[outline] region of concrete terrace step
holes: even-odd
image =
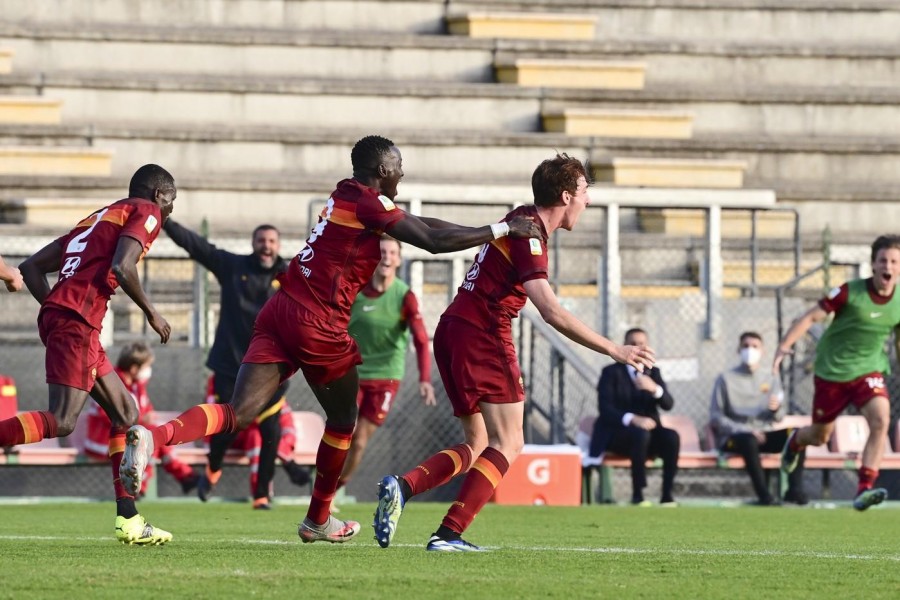
[[[825,137],[746,135],[703,136],[684,140],[591,137],[539,132],[511,132],[467,130],[393,129],[383,132],[400,146],[409,175],[422,176],[478,173],[489,163],[493,172],[502,177],[529,177],[535,165],[558,149],[596,164],[614,157],[635,157],[665,159],[719,159],[745,161],[748,165],[745,180],[753,187],[770,187],[772,181],[782,186],[799,176],[831,185],[857,184],[861,189],[900,183],[900,141],[895,137]],[[319,172],[346,163],[348,150],[359,138],[374,131],[366,128],[331,128],[292,126],[194,124],[158,125],[135,122],[70,122],[57,126],[0,125],[0,145],[32,145],[97,146],[117,150],[113,160],[113,174],[131,175],[135,163],[154,159],[164,164],[176,164],[186,172],[229,172],[233,170]]]
[[[641,231],[645,233],[662,234],[678,237],[683,236],[704,236],[706,229],[705,211],[694,209],[654,208],[643,208],[638,210],[638,215]],[[791,212],[758,212],[757,219],[757,237],[764,238],[790,239],[794,232],[795,218]],[[723,237],[733,237],[748,238],[752,230],[751,216],[749,211],[723,211],[721,227]]]
[[[493,77],[493,43],[489,40],[468,40],[442,35],[394,34],[372,31],[319,31],[233,28],[138,27],[92,24],[82,29],[74,29],[67,23],[17,23],[0,21],[0,43],[17,51],[17,70],[44,70],[141,71],[150,63],[160,72],[247,75],[281,74],[290,76],[329,77],[339,70],[343,76],[370,79],[421,79],[471,81],[491,81]]]
[[[678,159],[615,157],[596,163],[592,163],[595,180],[628,186],[664,187],[719,188],[740,188],[743,184],[743,178],[747,163],[742,161],[715,159]]]
[[[11,48],[0,47],[0,74],[8,73],[12,71],[12,60],[14,52]]]
[[[595,61],[564,59],[514,59],[496,62],[495,67],[498,82],[525,86],[600,89],[643,89],[646,64],[641,62],[611,61]]]
[[[598,39],[629,38],[733,39],[826,40],[854,41],[863,39],[896,42],[896,33],[900,28],[900,7],[891,0],[609,0],[601,2],[594,0],[490,0],[486,2],[438,0],[209,0],[198,2],[179,0],[106,0],[102,3],[52,0],[0,0],[0,15],[11,21],[42,19],[78,24],[102,22],[123,24],[146,23],[176,23],[188,26],[216,26],[229,25],[341,30],[376,30],[399,32],[443,32],[446,26],[445,16],[472,11],[489,12],[546,12],[597,16],[595,34]]]
[[[747,91],[698,86],[651,88],[639,91],[526,88],[502,84],[293,78],[281,76],[249,77],[235,76],[73,71],[69,72],[14,73],[0,79],[0,93],[33,94],[36,90],[64,100],[63,120],[136,120],[152,118],[164,122],[203,122],[293,125],[315,123],[322,126],[359,127],[363,115],[378,114],[383,128],[481,129],[489,131],[533,131],[539,128],[539,113],[578,108],[689,111],[695,113],[695,134],[744,133],[791,135],[900,135],[900,89],[791,88],[757,88]]]
[[[200,0],[106,0],[102,3],[52,0],[0,0],[0,14],[9,21],[48,20],[78,24],[88,23],[147,24],[169,23],[187,26],[239,26],[304,28],[322,30],[336,29],[423,32],[440,32],[444,29],[445,0]]]
[[[105,176],[111,173],[111,151],[87,148],[36,147],[0,146],[0,175],[24,175]]]
[[[544,131],[584,136],[668,139],[686,139],[692,136],[694,116],[691,112],[663,110],[640,110],[609,108],[562,108],[546,109],[541,113]]]
[[[597,39],[633,38],[659,38],[746,40],[760,39],[853,41],[860,40],[896,42],[900,24],[900,6],[890,0],[611,0],[599,2],[592,0],[539,0],[532,2],[517,0],[489,0],[485,2],[451,2],[449,11],[479,10],[484,11],[534,10],[593,15],[597,17],[596,35]]]
[[[645,38],[583,41],[499,40],[370,31],[316,31],[289,29],[208,26],[198,27],[88,23],[74,29],[69,22],[0,22],[0,44],[16,50],[16,67],[21,70],[142,70],[147,63],[159,71],[240,74],[280,73],[318,77],[332,74],[337,64],[346,77],[487,81],[493,77],[493,61],[508,62],[518,59],[631,61],[646,62],[648,85],[699,83],[735,87],[760,85],[847,86],[883,86],[895,81],[900,65],[900,48],[895,44],[769,41],[762,39],[743,42],[710,41],[704,37],[686,40]]]
[[[597,17],[588,15],[528,12],[493,12],[473,11],[465,13],[449,14],[446,19],[448,29],[451,34],[477,38],[548,39],[594,39]]]
[[[43,97],[15,96],[0,96],[0,124],[52,124],[59,123],[61,119],[61,101]]]
[[[349,151],[357,140],[374,131],[360,128],[315,128],[272,126],[245,126],[223,127],[217,124],[194,124],[158,126],[127,122],[111,123],[70,123],[59,126],[0,126],[0,144],[101,146],[115,149],[114,173],[129,177],[135,165],[153,160],[183,172],[227,173],[234,171],[253,171],[264,173],[291,171],[300,174],[331,173],[344,164],[349,168]],[[455,176],[470,177],[475,173],[482,173],[489,164],[493,176],[527,182],[538,163],[560,151],[585,159],[590,155],[591,139],[544,133],[518,133],[467,131],[438,131],[426,129],[385,131],[401,149],[408,178],[450,178]]]

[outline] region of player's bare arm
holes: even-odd
[[[529,217],[516,217],[507,224],[494,224],[494,226],[468,227],[457,225],[437,229],[431,227],[419,217],[409,214],[405,219],[400,220],[393,224],[387,232],[393,237],[401,241],[423,249],[433,254],[467,249],[489,242],[503,235],[519,238],[541,237],[540,227]]]
[[[524,283],[525,292],[536,307],[545,321],[570,340],[590,349],[609,356],[618,362],[629,364],[641,371],[646,367],[652,367],[655,361],[655,353],[651,348],[643,347],[619,345],[592,330],[566,309],[561,306],[547,279],[533,279]]]
[[[51,290],[46,274],[58,271],[62,254],[62,246],[54,240],[19,265],[25,285],[36,300],[42,305]]]
[[[792,347],[810,328],[814,324],[822,321],[827,317],[828,313],[817,304],[811,308],[794,322],[777,347],[775,353],[773,360],[773,373],[778,373],[782,361],[785,356],[793,352]]]
[[[123,291],[139,306],[146,316],[150,325],[160,336],[161,343],[167,343],[171,332],[171,328],[167,321],[160,315],[150,301],[141,285],[136,266],[142,255],[143,247],[136,239],[127,236],[123,236],[119,239],[112,263],[111,270]]]

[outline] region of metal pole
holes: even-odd
[[[759,246],[757,235],[757,224],[758,211],[755,209],[751,209],[751,254],[750,258],[751,272],[751,288],[750,286],[751,297],[756,298],[758,293],[757,284],[757,265]]]
[[[721,207],[714,205],[706,208],[706,255],[705,260],[707,308],[706,329],[706,338],[712,340],[717,339],[720,334],[720,315],[722,290],[723,286],[722,273],[723,269],[721,247]]]

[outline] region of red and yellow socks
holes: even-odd
[[[874,487],[875,482],[878,478],[879,472],[877,469],[873,469],[865,466],[861,466],[858,472],[858,481],[857,496],[861,493]]]
[[[325,430],[317,452],[316,465],[316,476],[307,517],[315,524],[325,523],[329,517],[332,500],[335,496],[346,458],[351,443],[354,426],[337,426],[326,422]]]
[[[408,500],[411,496],[439,487],[460,473],[468,471],[472,461],[472,454],[467,444],[460,444],[441,451],[430,457],[402,476],[403,480],[408,484],[411,494],[403,497]]]
[[[0,422],[0,446],[12,446],[22,444],[36,443],[44,439],[57,437],[57,423],[53,414],[48,411],[32,411],[22,413]]]
[[[505,475],[509,468],[509,463],[503,453],[493,448],[487,447],[474,463],[466,476],[459,494],[442,522],[442,526],[460,534],[464,532],[491,497],[496,487]]]
[[[230,433],[234,431],[236,422],[236,417],[231,404],[200,404],[189,409],[174,419],[162,425],[151,430],[155,447],[180,444],[197,440],[217,433],[226,432]]]

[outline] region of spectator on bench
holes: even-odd
[[[782,419],[784,414],[783,395],[778,379],[766,369],[759,369],[764,350],[762,337],[757,332],[747,331],[740,335],[738,349],[741,361],[739,365],[719,374],[714,384],[710,405],[710,425],[715,435],[717,448],[723,452],[736,453],[742,456],[760,505],[766,506],[780,504],[768,490],[760,458],[760,452],[772,453],[780,452],[786,442],[789,429],[773,429]],[[808,500],[803,490],[803,455],[798,466],[788,477],[789,485],[783,500],[802,505],[807,504]]]
[[[672,409],[674,400],[667,390],[659,369],[655,366],[640,374],[629,364],[613,363],[602,370],[598,385],[599,417],[596,422],[592,438],[590,456],[597,457],[608,451],[630,457],[633,493],[631,503],[637,505],[646,506],[651,503],[643,498],[643,490],[646,486],[646,462],[649,457],[661,457],[663,462],[663,479],[660,505],[674,507],[673,489],[680,446],[680,435],[674,430],[663,427],[660,422],[659,407],[667,411]],[[648,347],[648,335],[643,329],[634,328],[626,332],[624,343],[628,346]]]

